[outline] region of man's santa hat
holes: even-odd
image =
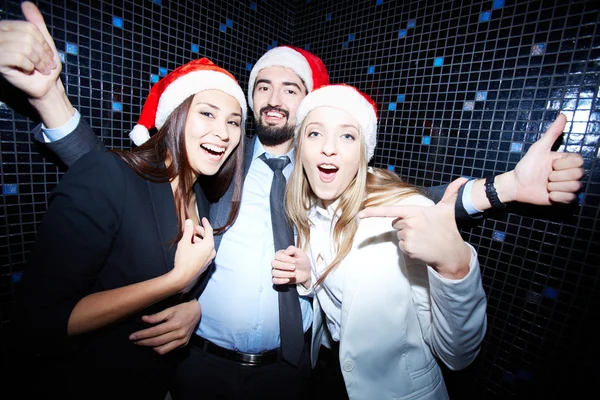
[[[290,46],[280,46],[267,51],[256,63],[252,69],[249,80],[248,93],[248,101],[250,108],[253,108],[253,92],[257,76],[262,69],[273,67],[281,67],[289,69],[298,75],[304,83],[308,92],[310,92],[324,85],[329,84],[329,76],[326,68],[322,60],[314,54],[296,47]]]
[[[356,119],[359,123],[361,133],[364,137],[364,141],[366,148],[367,160],[370,161],[373,156],[377,142],[377,126],[378,112],[376,104],[369,96],[352,86],[343,84],[334,84],[321,87],[308,94],[302,101],[298,108],[295,131],[297,136],[301,125],[304,120],[309,113],[316,108],[323,106],[337,108],[346,111]]]
[[[139,147],[150,138],[149,131],[153,128],[160,129],[173,111],[190,96],[206,90],[219,90],[235,98],[240,104],[242,115],[242,123],[244,123],[247,115],[247,105],[243,91],[232,74],[218,66],[205,57],[187,63],[172,71],[153,86],[146,100],[137,124],[129,134],[133,142]]]

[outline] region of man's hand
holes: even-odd
[[[466,183],[467,178],[459,178],[451,183],[447,188],[442,200],[434,206],[411,206],[407,205],[375,207],[366,208],[358,214],[359,218],[380,217],[391,217],[396,218],[391,224],[396,231],[401,251],[411,258],[421,260],[432,267],[441,275],[450,279],[461,279],[468,274],[471,254],[471,250],[462,238],[455,221],[455,203],[460,187]]]
[[[551,150],[554,143],[563,133],[567,120],[565,114],[560,114],[553,124],[538,141],[531,146],[525,155],[513,170],[498,176],[495,183],[499,198],[503,202],[515,201],[537,205],[551,205],[555,203],[570,203],[576,199],[576,194],[582,187],[580,180],[584,175],[582,155],[574,153],[555,152]],[[483,181],[477,183],[473,188],[474,193],[484,193]],[[473,198],[474,204],[481,210],[489,208],[488,199],[482,200],[488,204],[481,207]]]
[[[187,345],[200,320],[201,314],[201,308],[199,302],[195,299],[166,309],[156,314],[141,317],[143,321],[150,324],[159,324],[150,328],[138,331],[130,335],[129,339],[135,342],[135,344],[143,346],[153,347],[154,351],[162,355],[167,353],[173,350]]]
[[[27,94],[30,98],[39,99],[45,97],[59,79],[62,65],[52,38],[47,29],[43,17],[35,5],[29,2],[23,2],[21,6],[26,21],[6,20],[0,21],[0,73],[14,86]]]

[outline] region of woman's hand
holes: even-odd
[[[206,218],[202,218],[202,227],[198,226],[194,227],[192,221],[188,219],[185,222],[183,236],[178,244],[173,269],[169,274],[178,291],[185,291],[196,283],[197,278],[203,273],[210,264],[216,254],[214,247],[213,230],[210,224]]]
[[[311,285],[310,262],[308,257],[304,251],[294,246],[289,246],[287,249],[278,251],[275,255],[275,259],[271,262],[272,268],[272,282],[277,285],[286,284],[302,284],[307,290]]]
[[[396,206],[367,208],[359,213],[359,218],[374,217],[396,217],[391,226],[396,230],[400,248],[408,257],[421,260],[432,267],[441,275],[450,279],[460,279],[468,274],[471,252],[469,247],[462,238],[455,221],[455,204],[459,189],[468,179],[460,178],[452,182],[447,188],[442,200],[434,206]]]

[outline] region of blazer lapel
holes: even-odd
[[[354,259],[358,253],[355,251],[356,242],[354,243],[350,256],[347,256],[343,263],[347,265],[339,265],[338,267],[347,267],[347,273],[344,284],[341,320],[341,337],[343,337],[346,325],[347,318],[360,282],[363,280],[362,275],[369,269],[367,266],[355,261]]]
[[[171,185],[167,182],[163,183],[156,183],[146,180],[148,187],[158,231],[163,250],[166,272],[170,271],[173,268],[176,249],[176,244],[172,245],[170,242],[177,237],[178,231],[178,224],[177,217]]]

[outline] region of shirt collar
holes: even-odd
[[[319,215],[320,217],[330,221],[338,218],[341,216],[341,210],[338,210],[337,215],[335,212],[336,207],[339,205],[340,200],[339,198],[328,207],[326,209],[323,205],[322,200],[318,199],[309,212],[309,218],[315,217],[315,216]]]
[[[263,154],[267,154],[266,155],[267,158],[271,158],[276,157],[270,153],[266,151],[266,150],[258,138],[255,141],[254,148],[252,157],[252,161],[253,161],[258,158]],[[292,146],[290,150],[284,156],[288,156],[291,162],[292,168],[294,165],[295,150],[295,146]]]

